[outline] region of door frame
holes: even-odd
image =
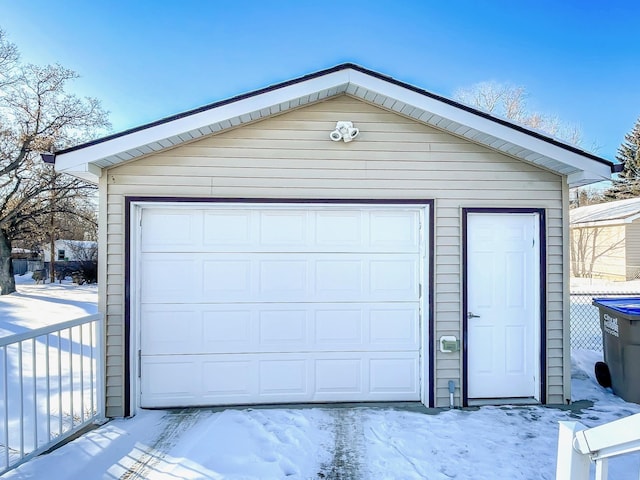
[[[539,272],[538,284],[539,288],[539,322],[538,326],[539,332],[539,358],[538,362],[539,368],[538,377],[539,401],[542,405],[546,403],[546,366],[547,362],[546,329],[547,277],[546,266],[547,262],[546,241],[546,225],[545,208],[491,208],[473,207],[475,208],[462,208],[462,309],[461,313],[462,325],[462,402],[464,407],[468,406],[468,319],[466,313],[468,308],[468,214],[484,213],[489,214],[536,214],[538,218]]]
[[[262,206],[328,206],[397,208],[408,207],[421,209],[421,282],[426,288],[421,291],[420,326],[420,400],[426,406],[435,407],[435,386],[434,382],[435,368],[434,282],[434,200],[430,199],[289,199],[254,198],[165,197],[125,196],[125,231],[124,340],[123,358],[124,368],[124,417],[134,416],[140,408],[140,384],[138,352],[140,348],[140,328],[138,320],[139,290],[139,275],[138,254],[140,230],[140,217],[144,208],[170,207],[179,205],[186,206],[194,206],[237,205],[241,208],[251,206],[257,207]]]

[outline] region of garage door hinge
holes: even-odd
[[[140,378],[141,378],[141,350],[139,349],[137,353],[138,358],[137,367],[137,377]]]

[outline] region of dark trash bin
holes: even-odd
[[[640,297],[627,297],[625,298],[594,298],[592,304],[600,309],[600,325],[602,332],[603,340],[604,362],[598,362],[595,367],[596,378],[603,387],[611,387],[614,393],[629,402],[640,403]]]

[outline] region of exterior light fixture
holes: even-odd
[[[335,130],[330,133],[331,140],[337,142],[341,140],[345,142],[349,142],[353,140],[359,133],[359,129],[354,127],[352,122],[348,121],[338,121]]]

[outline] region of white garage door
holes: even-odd
[[[140,407],[150,407],[296,402],[420,400],[420,305],[423,251],[421,229],[422,209],[405,207],[270,206],[214,205],[192,204],[188,208],[179,206],[146,206],[140,209],[136,278],[139,299],[140,365]]]

